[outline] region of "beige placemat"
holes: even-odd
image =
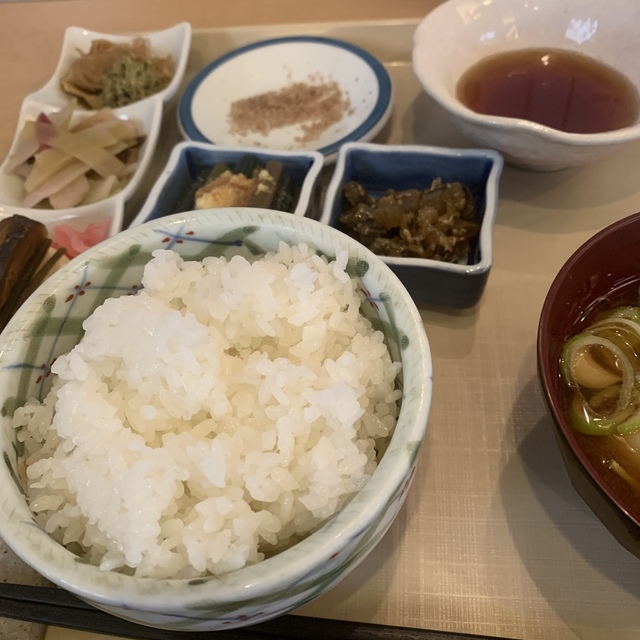
[[[386,537],[364,563],[332,591],[299,611],[311,615],[532,640],[635,640],[640,637],[640,561],[622,548],[588,509],[570,485],[555,443],[536,377],[535,344],[539,311],[552,279],[571,252],[603,226],[640,209],[639,144],[635,143],[589,167],[550,174],[533,174],[506,168],[500,186],[500,204],[494,235],[494,265],[484,297],[478,307],[468,311],[426,310],[422,313],[434,356],[434,395],[427,436],[418,472],[405,506]],[[386,141],[470,147],[438,109],[421,91],[409,67],[412,24],[325,27],[319,31],[364,45],[386,62],[394,85],[395,109]],[[191,72],[228,48],[255,38],[277,35],[276,29],[196,33]],[[47,640],[87,640],[96,636],[50,629]]]

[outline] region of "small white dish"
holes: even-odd
[[[121,230],[125,204],[135,192],[148,168],[156,147],[162,120],[162,103],[158,100],[146,100],[137,102],[122,108],[113,110],[116,117],[137,122],[144,133],[145,139],[141,146],[136,169],[129,181],[122,190],[106,199],[94,203],[71,208],[61,209],[27,208],[22,205],[24,194],[24,180],[16,175],[5,170],[17,145],[18,139],[25,122],[36,119],[41,112],[49,113],[59,110],[50,105],[37,102],[27,97],[23,103],[19,116],[15,136],[7,157],[0,166],[0,218],[18,214],[31,218],[45,224],[52,236],[56,234],[56,227],[62,224],[79,232],[86,230],[89,225],[96,224],[104,226],[109,237]],[[75,110],[72,116],[72,122],[76,122],[89,116],[92,112]],[[110,221],[107,227],[105,220],[107,217]]]
[[[160,56],[171,55],[174,62],[174,74],[172,80],[166,88],[150,97],[161,101],[165,104],[175,95],[183,80],[190,49],[192,27],[188,22],[183,22],[162,31],[125,35],[100,33],[75,26],[68,27],[65,32],[60,57],[56,68],[50,80],[40,89],[29,95],[26,99],[47,104],[52,107],[61,108],[68,104],[72,98],[60,89],[60,83],[72,61],[78,57],[78,51],[86,52],[90,49],[92,40],[103,38],[117,43],[130,42],[137,35],[145,37],[149,42],[150,50],[153,55]]]
[[[553,170],[586,164],[611,152],[618,146],[640,137],[640,123],[609,132],[588,134],[568,133],[526,120],[485,115],[474,112],[460,102],[456,94],[456,86],[463,73],[475,63],[490,55],[518,49],[551,48],[579,52],[612,67],[625,75],[636,87],[640,89],[640,68],[636,62],[640,49],[637,30],[629,26],[637,22],[638,6],[634,0],[585,0],[578,2],[574,0],[448,0],[429,13],[419,24],[414,34],[413,68],[425,91],[448,112],[454,124],[471,140],[482,146],[501,151],[508,163],[524,168],[538,170]]]
[[[178,119],[181,132],[186,139],[226,146],[260,147],[288,150],[317,150],[325,156],[327,163],[334,161],[339,147],[348,141],[370,141],[380,132],[391,115],[392,105],[392,89],[389,75],[380,61],[366,51],[347,42],[322,37],[292,36],[260,41],[229,52],[203,68],[187,86],[179,106]],[[336,81],[343,95],[348,97],[350,105],[339,120],[311,140],[306,139],[299,124],[273,129],[264,134],[251,131],[245,134],[235,133],[231,130],[228,119],[231,106],[236,101],[274,91],[279,91],[296,82],[313,84]]]
[[[165,167],[155,183],[139,213],[130,225],[131,227],[181,211],[175,208],[176,203],[184,192],[192,185],[202,171],[212,168],[215,164],[221,162],[233,167],[246,156],[254,156],[263,166],[269,160],[279,161],[282,165],[284,174],[288,175],[296,185],[297,200],[291,214],[298,216],[304,216],[319,203],[319,178],[323,165],[323,155],[313,151],[299,151],[269,150],[257,148],[230,148],[216,146],[208,143],[190,142],[181,142],[174,147]]]

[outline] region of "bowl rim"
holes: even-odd
[[[633,515],[616,493],[611,491],[603,479],[602,475],[578,444],[574,431],[563,412],[558,410],[556,396],[553,392],[556,379],[553,375],[548,356],[550,349],[551,334],[549,328],[552,312],[552,308],[558,292],[565,284],[576,262],[591,251],[604,238],[615,232],[619,232],[629,226],[633,226],[640,222],[640,211],[624,217],[608,225],[590,237],[571,254],[555,276],[544,299],[538,324],[536,349],[538,376],[541,383],[544,398],[552,418],[553,423],[593,482],[602,494],[614,504],[631,522],[640,528],[640,518]]]
[[[8,513],[14,509],[8,499],[25,504],[24,497],[11,482],[7,468],[0,464],[0,479],[12,488],[1,497],[0,510],[6,517],[0,518],[0,534],[19,557],[51,581],[81,597],[96,603],[160,613],[165,612],[169,603],[173,609],[214,597],[217,603],[233,601],[240,595],[245,600],[296,582],[343,548],[350,538],[363,532],[401,486],[407,486],[413,477],[407,475],[412,466],[407,457],[385,455],[367,483],[342,510],[313,534],[286,550],[261,562],[218,577],[199,580],[197,585],[190,584],[190,579],[166,579],[137,578],[113,572],[103,572],[96,566],[77,562],[77,557],[38,528],[39,551],[35,552],[27,531],[34,532],[33,522],[9,520]],[[405,388],[415,389],[415,415],[408,416],[402,405],[394,433],[403,432],[403,440],[392,437],[387,451],[405,451],[409,442],[423,443],[432,397],[432,361],[430,347],[420,313],[402,282],[377,256],[348,236],[315,220],[285,213],[253,209],[228,208],[182,213],[154,220],[127,230],[97,245],[75,258],[49,279],[28,299],[21,312],[12,318],[0,339],[0,351],[21,339],[15,335],[29,321],[30,309],[45,294],[53,292],[74,274],[79,272],[88,259],[108,255],[110,251],[119,253],[136,239],[157,235],[156,229],[206,219],[209,224],[227,216],[225,223],[243,226],[256,225],[276,229],[285,227],[301,234],[319,236],[318,245],[332,242],[349,247],[350,255],[369,261],[401,302],[406,324],[416,339],[413,377],[405,382]],[[93,576],[108,575],[113,579],[93,581]],[[331,524],[344,519],[345,524],[336,530]],[[261,575],[266,566],[270,571],[268,579]],[[297,557],[304,557],[304,563],[295,562]],[[0,439],[6,437],[0,429]]]
[[[472,275],[478,275],[489,271],[492,267],[493,257],[492,237],[498,208],[498,185],[504,166],[503,156],[497,150],[476,148],[453,148],[428,145],[395,145],[364,142],[352,142],[344,144],[339,151],[335,169],[327,188],[320,218],[321,222],[339,231],[331,222],[331,213],[342,182],[348,157],[355,152],[365,155],[380,155],[398,153],[405,155],[428,156],[447,158],[466,158],[487,160],[492,164],[486,183],[486,203],[478,240],[480,247],[480,260],[473,264],[458,264],[423,258],[378,256],[385,264],[392,266],[425,268],[450,273]]]
[[[481,114],[469,109],[441,84],[437,76],[428,72],[424,66],[433,56],[427,55],[434,40],[429,33],[429,29],[439,16],[455,12],[455,8],[465,0],[446,0],[422,18],[415,29],[413,37],[412,66],[415,74],[425,92],[444,108],[457,118],[470,124],[501,132],[523,131],[552,142],[580,146],[590,146],[608,144],[619,144],[640,138],[640,115],[634,124],[615,130],[586,134],[566,132],[525,119]],[[492,4],[509,4],[512,0],[493,0]],[[518,46],[503,49],[504,51],[518,50]]]
[[[374,73],[378,90],[378,96],[372,112],[363,122],[342,138],[315,150],[327,158],[327,162],[332,161],[342,145],[352,140],[372,139],[381,130],[391,114],[393,104],[391,79],[385,67],[373,54],[354,44],[334,38],[319,36],[300,36],[292,35],[260,40],[234,49],[220,56],[201,69],[185,88],[178,106],[177,113],[179,127],[184,137],[190,140],[217,144],[202,133],[193,118],[192,107],[194,96],[201,83],[213,72],[231,60],[248,52],[265,47],[304,43],[313,43],[340,49],[358,57],[368,65]]]

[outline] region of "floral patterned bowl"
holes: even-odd
[[[381,539],[400,509],[412,481],[426,427],[432,392],[431,356],[421,317],[404,286],[382,261],[357,242],[338,231],[308,218],[255,209],[219,209],[185,213],[158,219],[123,232],[86,251],[43,284],[23,306],[0,336],[0,445],[3,461],[0,465],[0,535],[23,560],[47,578],[100,609],[137,623],[168,629],[202,631],[238,627],[264,621],[290,611],[327,591],[359,564]],[[172,248],[191,260],[211,255],[258,254],[276,248],[281,240],[292,244],[304,241],[330,257],[339,249],[349,250],[349,271],[358,278],[363,292],[362,310],[384,333],[393,358],[400,358],[403,366],[401,410],[395,431],[371,479],[346,507],[312,535],[286,550],[254,565],[217,577],[183,580],[139,579],[90,565],[56,542],[35,524],[24,494],[22,450],[9,421],[15,409],[30,396],[43,397],[50,385],[49,370],[54,359],[74,346],[82,334],[82,321],[108,297],[130,294],[139,288],[142,269],[156,248]]]

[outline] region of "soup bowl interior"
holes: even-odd
[[[569,394],[560,372],[560,359],[563,346],[566,341],[586,328],[596,312],[612,308],[620,304],[637,304],[640,277],[636,256],[638,235],[640,231],[640,214],[635,214],[619,221],[602,230],[586,242],[569,258],[552,283],[542,308],[537,337],[537,361],[539,378],[556,437],[567,471],[576,490],[618,541],[636,556],[640,557],[640,496],[629,490],[625,482],[602,464],[597,464],[584,448],[590,444],[571,426],[568,416]]]
[[[357,242],[331,228],[304,217],[252,209],[221,209],[172,215],[128,230],[85,252],[44,283],[22,307],[0,336],[0,446],[4,458],[0,468],[0,535],[21,558],[47,578],[103,610],[145,625],[186,630],[213,630],[248,625],[280,615],[324,593],[361,562],[381,538],[398,513],[411,482],[426,427],[431,397],[432,374],[429,347],[420,315],[406,290],[387,266]],[[254,565],[216,577],[160,580],[138,578],[112,571],[104,571],[80,559],[43,531],[35,522],[24,494],[24,448],[10,422],[13,411],[30,397],[43,398],[51,384],[50,369],[55,358],[71,349],[82,337],[82,322],[107,298],[136,293],[144,266],[155,249],[173,249],[186,259],[201,259],[208,255],[253,257],[276,249],[281,241],[290,244],[306,243],[330,258],[339,250],[349,251],[348,271],[358,280],[364,297],[361,311],[383,332],[391,355],[402,362],[402,395],[399,417],[393,434],[371,479],[340,512],[301,542]]]
[[[496,0],[492,2],[467,2],[463,0],[449,0],[428,14],[417,27],[414,38],[413,66],[416,74],[426,92],[449,113],[453,121],[467,137],[480,144],[501,151],[509,163],[530,169],[549,170],[584,164],[610,152],[619,144],[640,137],[640,125],[637,121],[623,129],[595,134],[581,134],[567,133],[525,120],[479,114],[468,108],[458,98],[457,85],[464,72],[485,57],[510,51],[533,48],[558,49],[581,53],[607,65],[625,75],[636,88],[640,87],[640,70],[633,62],[640,49],[640,45],[627,24],[634,16],[635,4],[630,0],[613,0],[610,4],[593,0],[577,3],[570,0],[539,0],[534,3],[523,0]]]

